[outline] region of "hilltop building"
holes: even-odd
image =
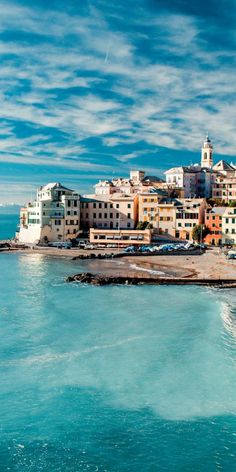
[[[140,170],[130,170],[130,178],[124,178],[122,177],[118,178],[114,178],[111,180],[100,180],[95,186],[95,194],[100,196],[103,195],[111,195],[115,193],[130,195],[133,194],[137,194],[143,191],[147,191],[153,188],[159,188],[165,184],[164,180],[161,179],[155,176],[146,176],[144,171]]]
[[[36,244],[40,242],[63,241],[78,236],[80,229],[80,196],[72,190],[65,187],[58,183],[50,183],[38,189],[36,199],[25,207],[21,209],[20,216],[20,227],[17,236],[19,242]]]
[[[207,198],[214,197],[215,182],[218,182],[219,179],[230,178],[234,178],[236,175],[236,169],[234,165],[222,160],[213,165],[213,145],[208,135],[207,135],[203,143],[201,153],[201,163],[188,166],[182,166],[169,169],[165,172],[166,178],[166,183],[171,186],[182,189],[184,198]]]

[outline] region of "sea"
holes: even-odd
[[[17,226],[19,222],[19,213],[17,214],[1,214],[0,212],[0,240],[10,239],[14,237],[17,230]]]
[[[110,286],[98,287],[65,282],[67,276],[86,269],[86,261],[75,261],[38,254],[0,253],[0,322],[1,328],[0,363],[0,472],[45,472],[137,472],[234,471],[236,462],[236,303],[234,290],[217,290],[191,286]]]

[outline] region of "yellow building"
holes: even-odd
[[[195,199],[171,199],[164,197],[161,198],[160,195],[144,194],[139,196],[139,222],[147,222],[151,224],[154,230],[159,234],[165,234],[175,238],[187,240],[192,240],[192,235],[193,227],[198,224],[204,223],[204,215],[206,207],[206,200],[201,198]]]

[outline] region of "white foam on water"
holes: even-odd
[[[131,264],[130,267],[132,269],[138,271],[146,272],[154,275],[165,275],[165,273],[161,271],[159,271],[152,269],[143,268],[135,264]]]

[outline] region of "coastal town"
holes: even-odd
[[[141,170],[131,170],[128,178],[124,177],[102,180],[96,183],[93,194],[81,195],[58,182],[46,184],[39,188],[35,199],[20,210],[20,223],[16,238],[17,243],[46,246],[52,244],[59,245],[70,241],[79,242],[84,239],[93,247],[139,247],[144,245],[196,241],[210,245],[217,246],[232,245],[236,244],[236,165],[222,160],[214,163],[212,142],[207,134],[202,146],[200,163],[172,168],[165,172],[165,179],[147,174]]]

